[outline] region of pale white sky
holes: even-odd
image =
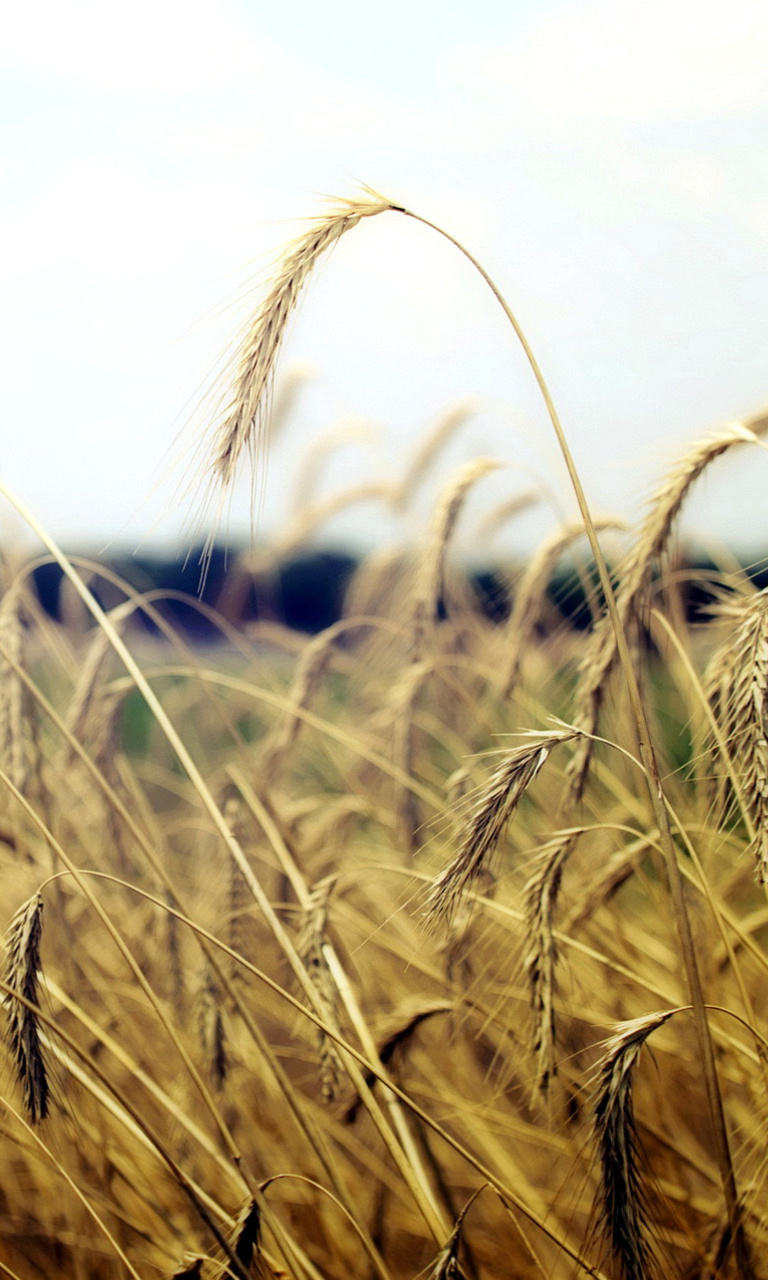
[[[318,210],[320,193],[346,194],[361,180],[445,226],[481,259],[515,308],[545,371],[593,504],[633,519],[650,487],[689,440],[768,401],[768,6],[753,0],[534,0],[477,4],[391,0],[387,6],[240,3],[230,0],[138,0],[128,8],[74,0],[31,0],[4,10],[0,59],[2,194],[0,208],[1,475],[68,546],[175,542],[186,511],[168,510],[173,484],[153,492],[221,352],[248,312],[245,293],[301,217]],[[483,481],[476,512],[537,483],[560,511],[574,509],[535,387],[497,306],[455,251],[417,225],[389,214],[355,228],[338,247],[307,291],[280,367],[310,366],[294,412],[269,461],[262,521],[268,531],[290,514],[301,456],[318,436],[340,428],[349,438],[317,474],[317,495],[398,472],[431,424],[457,401],[472,397],[479,405],[426,485],[427,495],[467,458],[490,453],[512,464]],[[748,449],[704,480],[685,527],[748,550],[768,546],[767,456]],[[358,507],[327,530],[386,539],[393,526],[371,505]],[[231,511],[231,539],[248,528],[246,492]],[[552,526],[549,513],[520,526],[521,540]],[[0,513],[0,535],[15,526]]]

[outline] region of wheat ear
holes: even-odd
[[[7,958],[3,978],[8,989],[2,1001],[7,1011],[7,1031],[9,1048],[15,1063],[17,1077],[22,1087],[25,1106],[30,1122],[35,1124],[46,1118],[49,1112],[50,1091],[36,1013],[30,1005],[39,1006],[39,977],[43,903],[40,894],[36,893],[18,909],[9,926],[6,937]]]
[[[750,849],[754,856],[759,881],[765,885],[768,880],[768,594],[764,591],[731,608],[738,618],[735,632],[712,657],[705,678],[705,688],[724,742],[737,771],[740,796],[755,830]],[[726,777],[717,785],[718,799],[722,806],[734,791]],[[711,741],[710,749],[727,774],[727,763],[723,758],[717,743]]]
[[[647,1218],[644,1191],[638,1160],[638,1141],[632,1094],[632,1072],[641,1050],[650,1035],[679,1010],[665,1010],[621,1024],[606,1045],[605,1053],[598,1069],[599,1081],[594,1104],[594,1126],[601,1168],[601,1215],[607,1240],[614,1259],[620,1267],[622,1280],[649,1280],[653,1266],[653,1252],[647,1238]]]
[[[543,849],[524,891],[527,944],[525,963],[529,984],[532,1014],[534,1022],[534,1048],[537,1064],[537,1088],[545,1094],[555,1071],[555,1050],[556,1034],[554,1000],[558,951],[554,930],[554,918],[564,869],[581,833],[577,829],[559,835]]]
[[[205,971],[197,999],[197,1017],[200,1042],[206,1058],[210,1074],[217,1088],[222,1088],[228,1073],[228,1061],[224,1025],[221,1011],[220,996],[210,971]]]
[[[363,219],[399,207],[369,189],[364,189],[358,197],[333,202],[324,214],[311,221],[307,228],[284,252],[268,292],[247,330],[241,348],[231,394],[215,433],[206,467],[208,478],[216,488],[228,489],[232,483],[243,455],[248,452],[254,458],[262,441],[265,422],[265,407],[268,401],[274,367],[292,314],[304,287],[321,256]]]
[[[37,754],[29,691],[19,673],[24,667],[24,605],[21,587],[14,585],[5,593],[0,604],[0,763],[16,787],[23,793],[27,787]]]
[[[297,664],[288,700],[289,706],[282,722],[269,733],[260,751],[259,770],[267,787],[272,786],[279,775],[287,757],[299,734],[302,724],[301,712],[308,708],[315,695],[321,687],[329,666],[333,658],[338,637],[349,624],[346,620],[330,625],[306,643]]]
[[[469,815],[457,854],[433,882],[425,902],[426,923],[432,927],[440,921],[450,922],[471,888],[486,869],[496,850],[508,823],[530,784],[544,765],[555,746],[576,736],[572,731],[552,733],[544,739],[538,737],[532,742],[504,753],[502,760],[479,795]]]
[[[310,979],[317,993],[325,1021],[334,1028],[338,1028],[337,1001],[337,989],[329,969],[326,955],[328,908],[330,897],[335,885],[335,877],[328,877],[317,884],[310,894],[304,908],[301,932],[297,945],[297,950],[306,967]],[[334,1043],[322,1029],[318,1029],[321,1096],[324,1103],[330,1104],[336,1097],[341,1069],[340,1059]]]
[[[413,632],[412,647],[413,660],[417,661],[420,657],[433,622],[438,604],[444,592],[445,567],[448,546],[465,500],[472,486],[484,476],[501,465],[498,461],[486,458],[478,458],[459,469],[442,491],[435,507],[428,547],[417,572],[412,628]]]
[[[547,539],[532,557],[514,592],[513,603],[506,629],[509,640],[507,666],[501,684],[501,696],[505,698],[510,695],[517,681],[524,654],[528,649],[541,616],[542,605],[556,567],[566,551],[576,540],[584,536],[583,521],[565,526]],[[594,522],[596,530],[620,528],[620,521],[596,518]]]
[[[735,423],[696,444],[673,469],[651,500],[634,545],[620,568],[615,598],[619,622],[626,633],[636,625],[646,602],[655,564],[666,548],[675,521],[691,488],[708,466],[736,444],[754,443],[758,435],[768,428],[768,416],[750,419],[746,424]],[[596,625],[586,649],[577,690],[574,722],[583,732],[583,737],[569,764],[568,772],[571,801],[576,804],[581,798],[586,781],[607,683],[618,657],[618,646],[615,628],[609,615],[605,614]]]

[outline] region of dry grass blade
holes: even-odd
[[[79,678],[73,692],[67,715],[66,724],[73,736],[83,743],[90,745],[103,737],[104,724],[110,720],[110,714],[114,707],[114,699],[105,697],[104,688],[105,682],[114,660],[114,653],[108,637],[100,627],[95,627],[88,651],[80,667]],[[111,611],[109,618],[118,629],[124,620],[135,608],[134,602],[130,601]],[[75,759],[74,750],[70,747],[68,753],[68,763]]]
[[[638,1142],[632,1095],[632,1072],[638,1057],[649,1036],[679,1010],[665,1010],[621,1024],[608,1042],[599,1069],[599,1081],[594,1104],[594,1125],[601,1167],[601,1221],[614,1259],[619,1265],[623,1280],[648,1280],[654,1269],[653,1251],[647,1237],[646,1199],[638,1162]]]
[[[393,731],[393,760],[405,776],[412,777],[416,766],[418,733],[416,722],[421,692],[426,685],[432,669],[429,662],[415,661],[405,668],[393,687],[388,701]],[[398,783],[395,805],[404,849],[410,854],[416,854],[420,846],[419,833],[421,822],[420,808],[418,798],[410,786]]]
[[[3,978],[9,989],[2,1001],[8,1012],[8,1042],[23,1092],[25,1107],[31,1123],[35,1124],[48,1117],[50,1090],[36,1014],[23,1000],[39,1006],[39,978],[43,903],[40,894],[36,893],[20,907],[11,921],[6,937],[7,958]]]
[[[425,901],[427,926],[435,926],[441,921],[450,922],[467,893],[484,872],[497,848],[509,821],[528,787],[546,762],[554,747],[577,736],[572,730],[550,734],[544,741],[540,738],[506,753],[473,806],[456,856],[434,881]]]
[[[762,592],[728,608],[737,620],[735,632],[712,657],[705,679],[705,688],[724,742],[737,773],[741,803],[745,806],[755,829],[750,849],[755,858],[758,878],[764,885],[768,879],[768,593]],[[733,785],[728,775],[728,763],[723,757],[718,743],[712,741],[709,748],[718,765],[717,798],[722,808],[735,798]]]

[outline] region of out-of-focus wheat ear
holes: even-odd
[[[327,930],[329,901],[335,884],[335,877],[331,876],[318,883],[313,889],[305,906],[297,949],[319,998],[324,1020],[334,1028],[338,1026],[336,1007],[337,986],[334,982],[326,959],[325,948],[328,939]],[[336,1097],[341,1069],[341,1063],[334,1043],[322,1030],[318,1028],[318,1046],[320,1077],[320,1092],[323,1102],[330,1104]]]
[[[334,623],[314,637],[305,646],[297,665],[292,686],[288,697],[289,707],[282,722],[267,737],[261,749],[258,772],[266,786],[274,785],[287,755],[297,739],[302,723],[301,712],[307,709],[320,687],[332,659],[336,642],[343,624]]]
[[[410,777],[415,763],[417,731],[415,720],[420,692],[428,677],[431,667],[428,662],[418,661],[404,667],[388,698],[388,708],[393,728],[393,760],[403,774]],[[411,787],[405,783],[396,782],[396,807],[398,822],[405,851],[410,854],[418,853],[420,845],[418,835],[421,825],[421,815],[418,800]]]
[[[228,906],[226,940],[231,950],[241,955],[245,954],[245,932],[243,925],[245,909],[252,901],[247,891],[243,875],[239,867],[230,858],[227,871],[228,882],[227,886]],[[229,830],[243,849],[246,843],[245,819],[246,811],[240,794],[233,784],[227,784],[220,801],[221,809]],[[231,978],[236,981],[242,980],[244,973],[241,965],[233,957],[231,965]]]
[[[410,460],[393,496],[393,503],[396,509],[402,510],[408,506],[416,489],[421,485],[429,469],[441,451],[455,433],[480,407],[469,400],[455,405],[440,417],[433,427],[420,442],[418,447]]]
[[[112,710],[113,699],[109,698],[105,701],[104,687],[113,661],[114,651],[110,639],[102,628],[97,626],[93,629],[91,642],[80,667],[78,679],[72,694],[65,722],[72,735],[89,748],[94,756],[93,744],[96,739],[102,741],[105,736],[105,722],[107,722],[106,735],[109,735],[109,716]],[[109,612],[109,619],[118,630],[127,616],[134,611],[134,603],[130,601]],[[70,762],[74,757],[74,753],[70,753]]]
[[[271,550],[276,560],[283,562],[293,557],[311,540],[313,535],[337,515],[361,504],[380,503],[388,507],[392,501],[393,488],[391,483],[378,481],[351,485],[301,510],[272,541]]]
[[[521,664],[541,618],[547,591],[556,567],[569,547],[585,534],[583,523],[577,522],[568,525],[548,538],[532,557],[515,590],[513,604],[505,630],[509,640],[507,664],[501,683],[501,697],[508,697],[517,682]],[[596,531],[623,527],[618,520],[594,518]]]
[[[734,632],[713,656],[705,676],[704,686],[720,733],[720,742],[711,735],[709,748],[716,765],[713,773],[721,779],[716,789],[721,811],[731,802],[743,806],[750,819],[754,833],[750,846],[760,883],[768,883],[768,590],[729,606],[727,611],[735,616],[737,624]],[[725,745],[727,757],[722,754],[721,743]]]
[[[582,896],[570,908],[562,926],[563,931],[570,936],[582,928],[601,907],[605,907],[626,882],[636,873],[640,859],[658,837],[658,832],[652,831],[615,853],[597,868],[594,875],[577,887]]]
[[[593,1107],[594,1129],[599,1155],[601,1174],[600,1200],[597,1207],[601,1225],[614,1260],[620,1268],[623,1280],[648,1280],[655,1273],[654,1252],[648,1239],[646,1201],[639,1161],[639,1148],[632,1094],[633,1070],[641,1050],[650,1035],[678,1011],[666,1009],[619,1025],[613,1037],[607,1042],[604,1055],[598,1067],[598,1081]]]
[[[304,287],[321,256],[363,219],[398,207],[367,188],[359,197],[331,203],[325,213],[312,220],[304,232],[289,245],[280,259],[266,296],[248,327],[240,349],[230,395],[208,448],[204,464],[205,477],[216,490],[225,491],[231,487],[244,453],[255,459],[262,444],[272,377],[289,321]]]
[[[419,659],[432,628],[439,604],[444,595],[446,558],[449,544],[464,502],[472,486],[488,473],[503,465],[496,459],[480,458],[462,466],[441,492],[435,507],[427,546],[417,571],[414,596],[411,645],[413,660]]]
[[[33,713],[29,692],[19,673],[24,667],[25,608],[22,588],[15,583],[4,595],[0,603],[0,765],[18,789],[25,792],[38,756]]]
[[[475,528],[475,536],[477,544],[484,547],[494,538],[505,525],[542,501],[542,493],[533,490],[527,491],[505,500],[491,508],[478,522]]]
[[[696,444],[673,469],[651,499],[647,514],[641,523],[634,545],[620,566],[617,575],[616,603],[620,625],[628,632],[639,622],[645,606],[655,564],[666,548],[674,523],[691,488],[709,464],[721,456],[734,445],[755,442],[757,436],[768,430],[768,416],[760,416],[743,423],[735,423]],[[597,732],[606,686],[617,658],[617,640],[610,618],[605,614],[595,626],[586,648],[575,700],[574,722],[584,735],[568,766],[569,791],[572,803],[577,803],[582,796],[592,756],[594,736]]]
[[[218,1088],[222,1087],[227,1077],[229,1064],[227,1054],[225,1033],[219,994],[210,972],[205,972],[197,1000],[197,1014],[199,1037],[211,1077]]]
[[[9,926],[5,939],[7,954],[3,978],[9,989],[4,995],[3,1004],[7,1011],[7,1040],[23,1093],[25,1107],[31,1123],[35,1124],[46,1118],[49,1112],[50,1090],[36,1014],[23,1000],[39,1007],[39,979],[43,900],[37,892],[18,909]]]
[[[425,918],[428,927],[435,927],[441,922],[449,922],[473,885],[486,869],[496,850],[508,823],[528,787],[546,762],[554,747],[577,736],[569,730],[550,734],[507,752],[472,806],[456,856],[433,882],[425,902]]]
[[[186,1002],[186,986],[185,971],[182,959],[180,941],[180,925],[177,917],[172,910],[164,913],[166,935],[165,944],[167,959],[166,971],[168,979],[168,991],[176,1009],[180,1011],[184,1009]],[[171,894],[166,890],[165,899],[169,907],[174,907],[174,900]]]
[[[556,1032],[554,1001],[558,952],[554,929],[555,912],[564,869],[581,833],[574,829],[560,834],[542,850],[524,890],[526,937],[525,967],[527,971],[534,1028],[534,1049],[537,1065],[537,1088],[545,1095],[556,1070],[555,1056]]]

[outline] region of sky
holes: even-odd
[[[527,0],[311,5],[304,0],[279,6],[230,0],[137,0],[128,8],[74,0],[31,0],[5,9],[0,47],[0,297],[2,478],[68,549],[177,548],[210,528],[195,523],[200,504],[188,487],[190,461],[212,427],[216,370],[254,308],[280,248],[330,196],[353,195],[363,182],[441,226],[466,245],[494,279],[520,320],[547,379],[594,510],[634,520],[672,461],[703,435],[768,404],[768,7],[756,0]],[[257,515],[257,539],[292,529],[302,497],[316,502],[353,486],[398,480],[424,437],[460,404],[469,412],[424,480],[406,532],[422,527],[436,495],[459,466],[482,454],[506,464],[480,481],[461,527],[468,544],[496,503],[535,491],[537,506],[495,536],[505,546],[528,546],[576,510],[539,393],[501,309],[467,261],[437,233],[388,213],[349,231],[310,281],[281,355],[275,396],[292,387],[291,407],[268,452]],[[698,543],[754,555],[768,547],[767,456],[747,445],[705,475],[686,509],[683,532]],[[323,523],[317,536],[383,544],[405,532],[379,502],[368,500]],[[234,544],[249,535],[249,483],[232,500],[226,533]],[[0,539],[22,536],[18,516],[0,510]]]

